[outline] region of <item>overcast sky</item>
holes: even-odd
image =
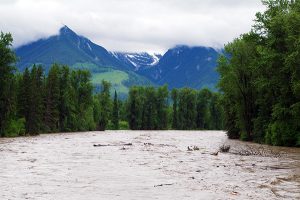
[[[186,44],[192,46],[200,45],[221,48],[226,43],[237,37],[242,33],[249,31],[255,17],[255,13],[264,9],[260,0],[0,0],[0,29],[4,32],[12,32],[14,39],[14,46],[18,46],[32,41],[58,33],[59,28],[65,24],[77,33],[90,39],[94,42],[105,47],[109,50],[134,52],[141,51],[158,52],[162,53],[169,48],[179,44]]]

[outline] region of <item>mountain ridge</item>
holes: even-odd
[[[75,68],[82,68],[90,70],[92,74],[97,73],[104,73],[111,69],[125,72],[135,76],[134,80],[141,79],[143,83],[158,85],[168,84],[170,89],[175,88],[187,87],[198,88],[207,87],[214,89],[219,75],[215,72],[216,62],[220,52],[210,47],[205,47],[199,46],[193,47],[185,45],[177,45],[166,52],[162,55],[158,54],[151,54],[146,52],[134,53],[110,51],[86,38],[77,34],[66,25],[59,29],[59,34],[48,37],[21,46],[15,49],[17,55],[21,59],[16,65],[21,71],[35,64],[42,64],[48,70],[53,63],[65,64]]]

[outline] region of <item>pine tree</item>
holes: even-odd
[[[14,112],[13,109],[15,102],[12,92],[14,91],[12,87],[14,76],[13,71],[14,73],[14,67],[12,67],[13,63],[17,60],[16,59],[15,55],[11,48],[13,39],[11,35],[12,34],[5,34],[1,32],[0,39],[0,136],[4,136],[5,134],[5,128],[8,126],[9,122],[13,116]]]
[[[156,101],[156,108],[157,118],[156,123],[157,121],[156,129],[161,130],[167,129],[168,127],[168,98],[169,94],[167,86],[166,85],[161,87],[160,86],[157,90]]]
[[[63,66],[60,71],[60,81],[59,79],[60,85],[60,90],[59,111],[59,127],[60,131],[74,131],[73,122],[75,121],[76,115],[75,108],[75,104],[74,91],[71,84],[71,77],[70,70],[68,66]]]
[[[110,90],[111,84],[108,82],[103,80],[102,83],[102,90],[100,94],[99,93],[100,110],[100,118],[98,123],[98,127],[100,131],[104,131],[106,128],[108,124],[110,115],[109,117],[111,107]]]
[[[26,132],[32,135],[34,135],[38,134],[42,131],[43,127],[43,120],[44,104],[43,100],[44,94],[43,95],[44,87],[44,81],[43,70],[41,66],[38,67],[34,66],[33,67],[30,74],[30,82],[28,83],[30,87],[29,95],[28,110],[28,117],[26,120]]]
[[[112,118],[112,122],[114,130],[118,130],[119,128],[119,107],[118,98],[116,90],[115,89],[114,98],[113,109]]]
[[[129,92],[128,109],[128,118],[129,128],[132,130],[137,130],[138,128],[138,116],[139,118],[138,109],[138,105],[137,101],[138,95],[138,91],[137,87],[132,87]]]
[[[50,68],[48,76],[46,80],[46,84],[45,93],[46,93],[45,98],[45,106],[44,119],[45,131],[48,132],[55,132],[59,131],[59,104],[61,99],[60,98],[60,93],[59,72],[59,66],[55,64]]]
[[[173,113],[172,118],[172,128],[176,130],[177,128],[178,130],[178,91],[177,89],[173,89],[171,93],[171,97],[173,101],[173,110],[172,115]]]
[[[142,123],[142,129],[148,130],[152,130],[156,129],[157,125],[156,126],[157,121],[156,102],[157,98],[155,88],[153,87],[148,87],[144,88],[145,89],[140,91],[145,93],[143,94],[145,95],[141,94],[141,96],[143,103],[142,110],[143,108],[142,119],[143,119],[142,122],[144,121],[144,123]]]

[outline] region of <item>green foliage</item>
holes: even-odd
[[[169,92],[167,86],[165,85],[166,86],[159,87],[156,92],[156,108],[157,116],[156,125],[156,129],[161,130],[167,129],[168,127],[168,102]]]
[[[48,132],[57,132],[59,129],[59,116],[60,96],[60,78],[59,76],[60,70],[58,65],[55,64],[50,68],[49,73],[46,81],[45,92],[46,90],[45,99],[45,106],[44,119],[45,131]]]
[[[100,94],[99,95],[100,113],[98,125],[98,129],[101,131],[103,131],[107,128],[106,127],[108,124],[110,116],[111,107],[110,90],[111,84],[108,82],[103,80],[102,83],[102,90]]]
[[[197,129],[209,129],[210,127],[210,106],[209,106],[212,95],[211,91],[205,88],[204,87],[197,95],[197,102],[196,109],[197,113],[196,120],[196,125]]]
[[[10,87],[11,89],[10,94],[11,104],[10,119],[5,125],[3,136],[17,136],[26,134],[31,135],[47,132],[70,131],[83,131],[96,129],[95,117],[94,115],[96,107],[93,100],[92,86],[90,80],[90,73],[86,71],[82,70],[71,71],[67,66],[61,66],[55,63],[50,69],[46,77],[41,66],[33,66],[30,71],[27,67],[23,73],[12,76]]]
[[[128,116],[128,121],[130,129],[135,130],[141,129],[144,130],[163,130],[168,128],[168,121],[169,123],[168,116],[168,103],[169,93],[166,85],[158,88],[150,87],[135,87],[137,86],[131,88],[129,92],[129,96],[127,104]]]
[[[296,137],[297,137],[296,147],[297,145],[299,148],[300,144],[300,133],[298,133]]]
[[[129,129],[129,125],[127,121],[120,121],[119,125],[119,129],[122,130],[128,130]]]
[[[249,141],[250,140],[249,135],[245,132],[241,132],[240,136],[240,140],[245,141]]]
[[[14,82],[14,67],[12,66],[16,59],[15,55],[11,48],[13,39],[11,35],[12,34],[5,34],[1,32],[0,37],[0,136],[4,136],[6,131],[5,132],[5,127],[7,127],[10,120],[14,117],[15,113],[15,95],[14,91],[16,90]]]
[[[173,101],[173,104],[172,109],[173,107],[172,114],[173,112],[172,119],[172,129],[177,129],[178,127],[178,91],[177,89],[173,89],[171,92],[171,97]]]
[[[25,113],[29,114],[24,116],[26,120],[26,133],[28,133],[32,135],[36,135],[42,132],[43,128],[43,123],[44,103],[43,105],[44,99],[44,93],[45,89],[44,84],[44,79],[43,70],[41,66],[37,67],[35,66],[34,65],[32,69],[31,69],[29,82],[23,84],[29,84],[29,89],[27,96],[29,97],[28,102],[27,111],[26,109]]]
[[[178,128],[181,130],[192,130],[196,128],[196,114],[197,116],[196,109],[196,91],[192,89],[188,88],[184,88],[179,91],[178,116]]]
[[[140,111],[139,107],[140,103],[139,92],[138,94],[139,88],[137,87],[132,87],[129,92],[128,107],[128,120],[129,126],[131,130],[137,130],[139,127]]]
[[[300,113],[299,104],[300,100],[299,95],[300,69],[299,71],[300,58],[299,60],[300,40],[299,28],[300,20],[300,5],[299,1],[282,0],[271,0],[263,2],[267,9],[264,13],[257,13],[255,23],[251,32],[244,35],[225,46],[228,57],[223,56],[219,60],[218,70],[220,74],[220,78],[219,87],[223,93],[223,104],[225,124],[229,137],[236,138],[240,135],[241,139],[253,140],[259,142],[264,142],[274,145],[295,146],[297,143],[297,138],[300,131],[299,120]]]
[[[120,129],[119,128],[119,105],[118,98],[116,90],[115,89],[114,100],[113,104],[112,117],[113,129],[116,130]]]
[[[7,127],[6,126],[5,135],[3,136],[7,137],[11,137],[24,136],[25,134],[25,118],[21,118],[16,120],[12,119],[9,123]]]
[[[14,74],[11,65],[15,59],[9,48],[11,41],[9,37],[5,38],[2,33],[1,37],[4,42],[1,47],[3,52],[3,57],[1,65],[3,73],[0,78],[3,84],[0,86],[3,103],[1,115],[1,134],[8,136],[15,136],[27,134],[35,135],[44,132],[73,131],[100,130],[105,130],[107,127],[115,129],[134,129],[161,130],[171,128],[171,122],[174,129],[221,129],[223,125],[222,121],[223,115],[223,111],[220,105],[223,99],[217,94],[205,89],[198,91],[187,88],[177,90],[173,90],[171,95],[173,102],[172,109],[169,105],[169,92],[167,86],[157,87],[132,87],[129,92],[129,98],[123,102],[118,100],[116,90],[113,105],[110,96],[111,83],[104,81],[101,82],[101,93],[93,96],[93,88],[91,82],[91,75],[88,71],[79,69],[74,71],[69,69],[69,67],[55,64],[51,67],[47,74],[44,74],[42,66],[33,66],[30,70],[26,68],[23,74]],[[108,76],[111,80],[116,81],[121,85],[127,79],[126,72],[114,77]],[[290,115],[297,115],[299,108],[296,103],[293,106],[295,112]],[[131,83],[139,81],[138,77],[135,77],[130,81]],[[297,92],[297,79],[294,89]],[[98,82],[100,77],[96,77]],[[128,123],[124,121],[128,119]]]

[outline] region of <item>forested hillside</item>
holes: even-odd
[[[1,56],[0,70],[1,74],[0,79],[0,101],[0,130],[1,136],[11,137],[11,136],[34,135],[42,133],[86,131],[91,130],[120,129],[161,130],[170,128],[186,130],[187,129],[222,129],[221,107],[219,105],[219,95],[211,92],[206,89],[199,91],[187,88],[179,90],[172,90],[172,97],[173,105],[171,104],[169,92],[167,86],[157,88],[136,86],[130,88],[128,100],[119,100],[116,90],[112,99],[111,94],[112,86],[109,82],[102,80],[98,89],[99,93],[94,94],[91,76],[89,71],[81,69],[71,69],[67,66],[63,65],[53,64],[46,75],[42,65],[34,66],[30,68],[25,68],[24,72],[19,73],[13,66],[17,58],[11,48],[12,40],[12,35],[2,33],[0,39],[0,50]]]

